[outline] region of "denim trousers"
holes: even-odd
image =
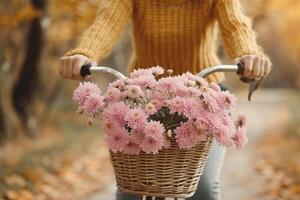
[[[200,178],[197,189],[195,193],[192,197],[185,199],[188,200],[220,200],[221,198],[220,187],[220,175],[223,162],[226,151],[226,148],[218,144],[215,139],[213,139],[211,149],[208,156],[203,172],[203,173]],[[116,193],[116,200],[139,200],[140,196],[125,193],[118,190]],[[222,90],[227,90],[227,89],[223,84],[219,84]]]

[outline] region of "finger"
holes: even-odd
[[[66,76],[68,78],[72,78],[72,72],[74,59],[72,58],[68,59],[67,61],[68,65],[67,63]]]
[[[265,59],[261,59],[263,58],[259,59],[259,66],[260,70],[259,71],[259,77],[264,77],[265,73]]]
[[[268,76],[271,70],[271,65],[272,65],[269,59],[267,59],[265,63],[265,73],[264,77]]]
[[[67,63],[67,59],[66,57],[63,61],[62,66],[62,77],[66,78],[66,73]]]
[[[74,61],[72,73],[74,75],[72,76],[74,79],[81,80],[82,78],[80,74],[80,71],[81,67],[84,63],[84,61],[82,59],[78,58],[77,57]]]
[[[259,59],[260,58],[256,57],[255,56],[253,64],[253,68],[251,74],[254,78],[258,77],[260,73]]]
[[[248,57],[244,59],[245,67],[244,71],[244,75],[245,77],[249,77],[250,76],[253,69],[253,62],[254,60],[252,56],[246,56]]]

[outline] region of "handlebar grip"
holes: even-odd
[[[237,74],[241,76],[240,79],[242,82],[246,82],[246,83],[255,81],[255,79],[252,79],[243,77],[244,72],[245,68],[243,63],[238,63],[237,65],[238,67]]]
[[[82,65],[80,71],[80,75],[83,77],[87,77],[85,76],[91,75],[90,67],[91,69],[92,65],[90,64],[84,64],[86,65]]]

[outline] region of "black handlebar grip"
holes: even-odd
[[[90,64],[86,64],[82,66],[80,70],[80,75],[83,77],[87,77],[85,76],[91,75],[90,67],[91,69],[92,65]]]
[[[237,65],[238,67],[237,74],[241,76],[240,79],[242,82],[246,82],[246,83],[255,81],[255,79],[251,79],[249,78],[243,77],[244,71],[245,68],[243,63],[238,63]]]

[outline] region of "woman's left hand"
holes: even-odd
[[[244,55],[244,56],[237,58],[235,60],[236,63],[240,63],[244,64],[244,68],[245,66],[243,77],[247,78],[254,79],[264,78],[268,76],[271,70],[272,64],[270,60],[267,56],[248,55]]]

